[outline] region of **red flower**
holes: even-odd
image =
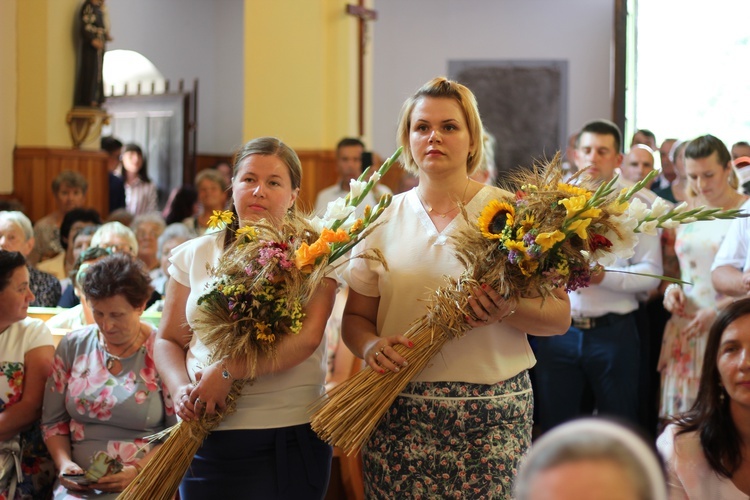
[[[599,234],[592,233],[589,238],[590,251],[594,252],[601,248],[609,248],[612,246],[612,242],[605,237]]]

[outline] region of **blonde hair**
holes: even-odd
[[[404,148],[401,161],[406,171],[416,175],[419,170],[412,153],[409,140],[411,125],[411,115],[417,102],[426,97],[455,99],[463,110],[472,144],[467,161],[467,173],[471,175],[483,160],[483,128],[475,96],[467,87],[457,82],[449,80],[443,77],[437,77],[423,85],[415,94],[407,99],[403,105],[397,131],[397,143]]]

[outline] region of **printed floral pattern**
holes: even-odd
[[[114,376],[106,367],[106,361],[100,346],[98,328],[93,325],[69,334],[61,343],[56,353],[52,376],[48,380],[44,404],[43,429],[45,438],[56,435],[66,435],[70,437],[74,461],[86,470],[92,458],[99,450],[127,465],[143,457],[152,446],[142,438],[159,431],[176,422],[172,402],[155,369],[153,358],[154,330],[141,348],[131,357],[122,359],[122,371]],[[74,498],[65,488],[56,484],[54,499]]]
[[[662,393],[660,415],[664,417],[675,415],[688,410],[694,402],[697,394],[707,335],[707,331],[689,339],[683,332],[690,320],[673,315],[666,324],[659,364],[659,369],[662,375]],[[716,303],[722,296],[712,286],[710,269],[717,251],[729,228],[731,221],[725,220],[715,220],[682,225],[676,230],[675,251],[679,260],[682,280],[693,284],[684,286],[687,302],[685,309],[687,313],[692,314],[704,307],[715,307]]]
[[[54,465],[43,442],[38,421],[30,429],[20,433],[22,454],[21,461],[21,468],[23,479],[17,486],[15,498],[31,498],[48,494],[54,477]],[[0,363],[0,413],[20,400],[22,396],[24,377],[24,363],[19,361],[5,361]],[[0,491],[0,500],[7,498],[7,491]]]
[[[390,408],[363,450],[366,497],[373,498],[511,498],[511,487],[520,461],[531,442],[533,400],[528,374],[524,372],[513,378],[495,385],[479,385],[456,382],[411,382]]]

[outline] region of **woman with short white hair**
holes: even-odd
[[[2,211],[0,215],[0,249],[8,251],[18,251],[26,258],[33,251],[35,244],[34,231],[30,219],[20,211]],[[56,307],[61,296],[61,286],[59,280],[52,275],[39,270],[27,264],[30,280],[30,288],[35,297],[30,305],[40,307]]]

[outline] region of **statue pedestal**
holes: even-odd
[[[98,108],[76,107],[67,113],[66,119],[73,144],[73,149],[80,149],[81,144],[88,141],[91,135],[100,135],[102,125],[108,124],[110,116],[103,110]]]

